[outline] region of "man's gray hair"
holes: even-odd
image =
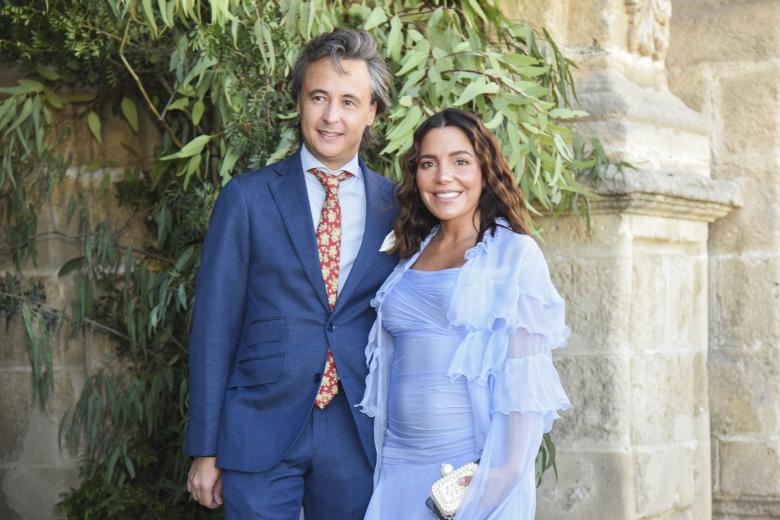
[[[385,111],[389,105],[389,96],[390,74],[385,61],[382,56],[378,53],[375,41],[367,31],[359,29],[336,28],[331,32],[322,34],[314,38],[304,47],[295,64],[291,76],[291,92],[296,104],[299,100],[304,77],[307,69],[310,64],[324,57],[330,57],[338,71],[343,72],[340,59],[362,60],[366,62],[371,82],[371,102],[375,102],[377,115]],[[361,146],[376,144],[377,140],[369,126],[364,131]]]

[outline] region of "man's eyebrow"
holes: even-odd
[[[316,88],[307,92],[308,95],[311,96],[318,94],[323,94],[327,95],[327,93],[325,90],[317,88]]]

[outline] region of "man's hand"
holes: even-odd
[[[216,467],[216,457],[196,457],[193,462],[190,469],[187,481],[187,489],[191,494],[194,500],[206,507],[212,509],[219,507],[223,502],[222,493],[221,470]]]

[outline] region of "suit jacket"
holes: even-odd
[[[190,384],[189,421],[184,449],[192,456],[216,456],[218,467],[247,472],[263,471],[277,464],[296,440],[312,408],[329,347],[333,354],[348,402],[353,406],[362,400],[366,378],[365,345],[375,314],[369,303],[378,288],[397,263],[397,258],[378,251],[384,238],[391,229],[397,212],[393,183],[361,164],[366,194],[366,224],[360,251],[331,313],[327,301],[299,151],[283,161],[234,178],[222,190],[213,209],[197,277],[189,351]],[[352,406],[352,414],[366,455],[372,464],[376,461],[371,420]]]

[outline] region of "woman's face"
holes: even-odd
[[[453,125],[441,128],[435,128],[427,132],[420,143],[420,151],[416,174],[417,187],[423,202],[430,213],[442,222],[451,225],[473,226],[473,216],[477,208],[483,185],[481,167],[474,149],[465,133]]]

